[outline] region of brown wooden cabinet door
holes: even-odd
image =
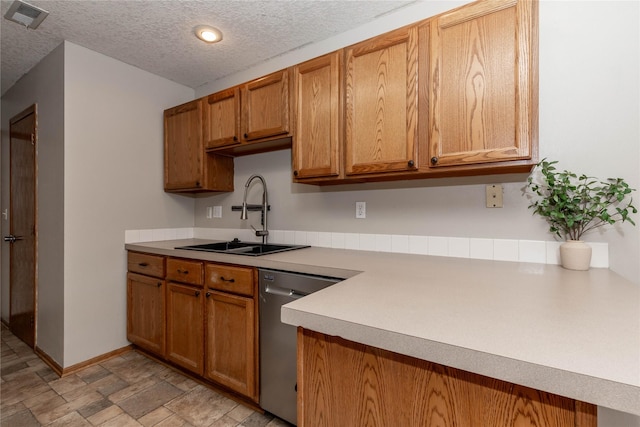
[[[298,179],[326,177],[335,177],[340,174],[343,121],[342,108],[343,104],[342,73],[343,51],[341,50],[295,66],[293,71],[294,77],[295,133],[296,137],[293,143],[292,149],[294,176]]]
[[[205,376],[257,402],[258,398],[257,375],[257,352],[255,306],[252,298],[238,296],[216,291],[210,289],[206,295],[206,363]]]
[[[537,1],[504,0],[506,1],[476,2],[440,16],[430,23],[429,44],[429,144],[430,166],[435,167],[499,162],[532,158],[532,147],[537,141],[537,77]]]
[[[299,328],[298,333],[298,427],[365,426],[439,427],[444,426],[485,427],[595,427],[597,423],[596,406],[564,397],[376,348]]]
[[[201,290],[197,288],[169,282],[167,286],[167,310],[166,323],[167,332],[166,355],[168,360],[200,375],[203,375],[204,307],[204,297]]]
[[[242,88],[242,116],[243,140],[248,141],[285,135],[289,133],[289,73],[288,68],[245,84]]]
[[[224,147],[240,143],[240,92],[238,87],[234,87],[211,95],[207,97],[204,107],[204,133],[205,149]]]
[[[202,128],[202,100],[199,99],[164,111],[165,182],[165,190],[194,189],[202,188],[204,184],[204,156]]]
[[[133,273],[127,273],[127,340],[164,358],[165,348],[165,291],[166,285],[164,280]]]
[[[345,141],[346,155],[346,175],[353,175],[386,172],[411,171],[417,168],[417,52],[418,35],[416,26],[412,26],[394,31],[347,48],[346,53],[346,92],[345,117],[346,137]]]

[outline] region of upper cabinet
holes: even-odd
[[[307,179],[332,178],[340,176],[342,168],[343,104],[341,100],[343,96],[343,51],[341,50],[295,66],[293,70],[294,86],[294,122],[296,137],[292,147],[293,169],[293,176],[302,182]]]
[[[285,69],[241,85],[207,96],[204,110],[204,127],[205,147],[207,151],[231,155],[240,155],[291,147],[290,118],[290,69]]]
[[[425,152],[430,168],[471,165],[494,164],[499,167],[501,162],[524,161],[530,165],[537,143],[537,25],[537,1],[508,1],[478,1],[437,17],[421,27],[421,41],[428,49],[421,64],[428,68],[428,83],[421,87],[425,88],[425,101],[428,105],[428,148]]]
[[[233,191],[233,158],[205,153],[203,141],[203,100],[199,99],[164,111],[164,150],[165,154],[164,163],[164,189],[168,192],[232,191]]]
[[[232,186],[232,176],[225,182],[222,170],[233,171],[233,160],[228,157],[292,147],[292,175],[296,182],[322,184],[488,174],[529,172],[538,156],[538,0],[478,0],[429,19],[387,33],[178,107],[165,111],[166,189],[170,191],[221,191]]]
[[[282,136],[289,134],[289,70],[287,69],[266,76],[243,85],[242,90],[242,118],[243,140],[250,141]]]
[[[346,53],[345,149],[346,155],[346,175],[350,176],[386,172],[411,171],[417,170],[418,164],[417,154],[418,132],[417,88],[418,72],[418,34],[417,27],[411,26],[382,35],[347,48]]]
[[[206,149],[213,149],[236,144],[240,142],[240,95],[239,88],[235,87],[211,95],[205,98],[204,109],[204,137]]]

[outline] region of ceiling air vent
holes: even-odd
[[[48,16],[49,12],[35,6],[26,3],[19,0],[15,0],[7,12],[4,17],[9,20],[17,23],[31,29],[36,29],[44,19]]]

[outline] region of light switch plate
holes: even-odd
[[[222,206],[213,206],[213,218],[222,218]]]

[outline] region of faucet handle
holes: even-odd
[[[258,230],[252,225],[250,225],[251,227],[254,231],[256,236],[261,237],[270,235],[268,230]]]

